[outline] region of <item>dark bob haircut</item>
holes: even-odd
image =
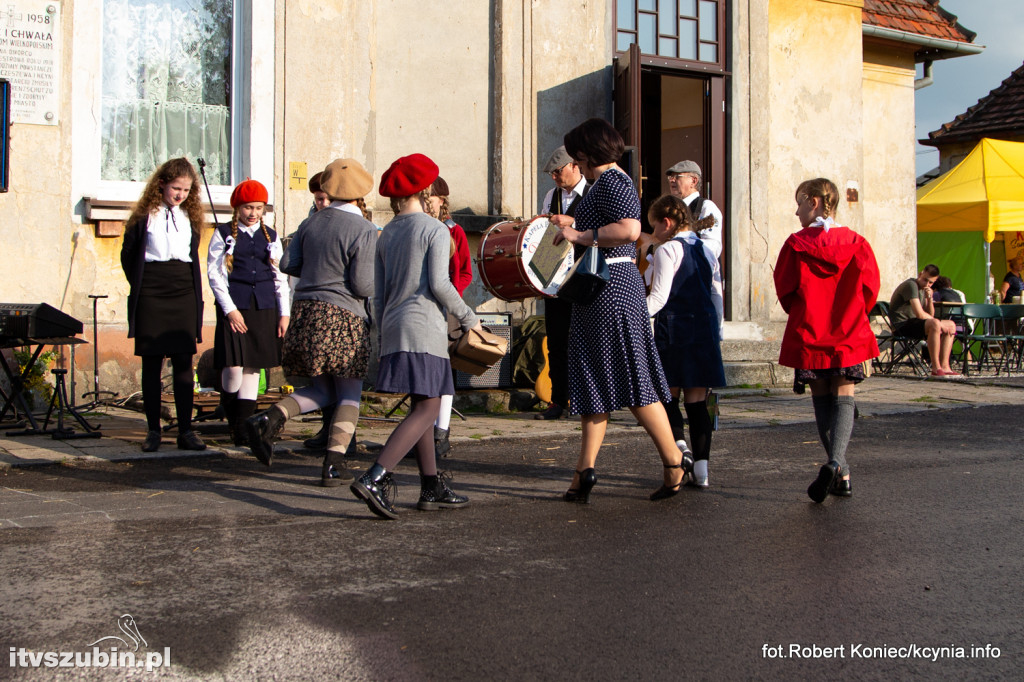
[[[564,136],[564,142],[566,150],[573,159],[577,159],[580,154],[584,155],[590,166],[601,165],[618,162],[624,154],[625,146],[621,136],[613,126],[602,118],[591,118],[579,125]]]

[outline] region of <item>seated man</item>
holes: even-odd
[[[949,359],[956,332],[955,323],[950,320],[940,320],[935,317],[933,294],[931,286],[939,276],[939,267],[929,263],[916,278],[910,278],[898,286],[890,299],[890,314],[895,333],[900,336],[927,341],[931,366],[931,375],[937,377],[960,375],[951,369]]]

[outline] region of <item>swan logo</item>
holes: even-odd
[[[140,652],[140,647],[149,647],[148,643],[141,634],[133,616],[124,613],[117,620],[117,625],[121,633],[100,638],[88,645],[89,650],[84,652],[33,651],[23,648],[10,647],[9,658],[11,667],[52,668],[144,668],[148,673],[158,668],[170,666],[170,647],[164,647],[163,651],[150,651]]]
[[[118,618],[117,623],[120,630],[127,638],[127,640],[117,635],[112,635],[101,638],[87,646],[93,647],[102,642],[110,640],[117,641],[124,645],[125,649],[134,652],[138,651],[140,644],[148,647],[148,644],[139,632],[138,627],[133,617],[129,614],[124,614]]]

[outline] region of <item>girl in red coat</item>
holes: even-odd
[[[829,494],[850,497],[852,488],[845,453],[852,431],[854,415],[854,386],[865,378],[861,363],[877,356],[879,352],[867,313],[875,304],[880,284],[878,267],[871,247],[863,237],[846,227],[838,226],[833,219],[839,199],[837,187],[828,179],[819,178],[801,183],[796,192],[797,215],[803,229],[788,238],[782,248],[774,273],[777,294],[782,307],[789,315],[780,353],[780,364],[795,368],[795,389],[802,393],[805,384],[810,386],[819,436],[829,459],[807,491],[813,502],[822,503]]]

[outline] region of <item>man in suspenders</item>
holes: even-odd
[[[721,211],[712,201],[701,196],[699,192],[702,182],[702,176],[700,167],[695,161],[683,160],[666,170],[671,194],[683,200],[689,206],[694,218],[698,220],[710,215],[716,217],[714,226],[698,233],[703,242],[708,245],[717,258],[721,258],[723,249],[722,232],[723,217]]]
[[[565,416],[568,402],[568,361],[567,354],[572,304],[553,297],[544,300],[546,332],[548,341],[548,356],[549,372],[552,384],[552,399],[547,410],[535,417],[544,420],[557,419]],[[538,214],[559,214],[573,216],[578,204],[589,188],[577,165],[567,153],[563,145],[554,151],[542,170],[551,175],[556,185],[544,196]]]

